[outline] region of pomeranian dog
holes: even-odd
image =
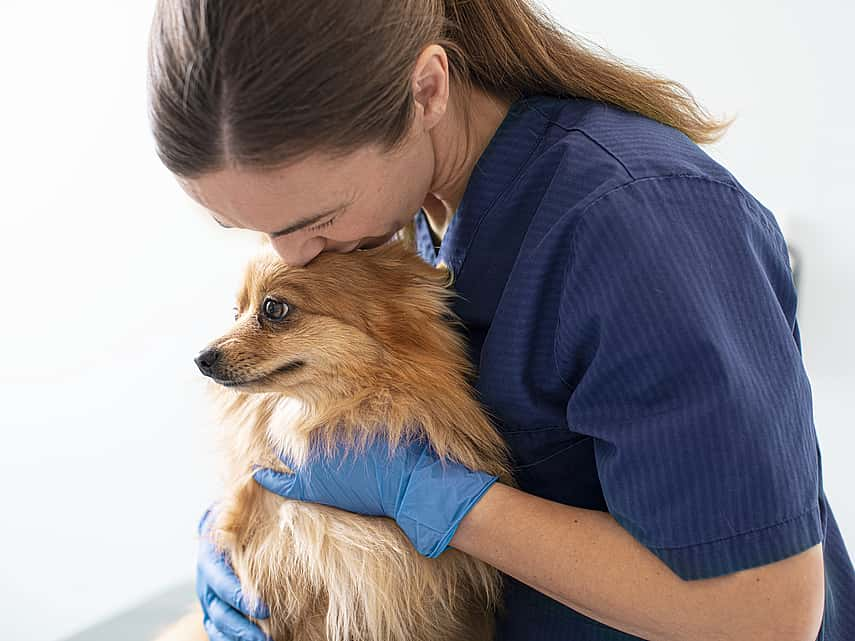
[[[238,296],[235,326],[200,353],[196,363],[216,383],[225,422],[226,496],[218,503],[210,535],[228,555],[248,599],[268,604],[270,617],[256,622],[274,641],[485,641],[493,637],[493,621],[501,592],[501,574],[490,566],[451,547],[434,560],[420,556],[392,519],[359,515],[326,506],[282,498],[260,487],[252,478],[253,464],[289,472],[276,455],[286,453],[299,467],[311,447],[342,443],[356,451],[370,438],[383,438],[393,445],[408,437],[426,438],[439,456],[494,475],[512,485],[507,447],[475,397],[464,341],[453,327],[460,322],[450,310],[452,273],[443,265],[431,267],[400,240],[379,247],[347,254],[323,253],[305,267],[286,266],[268,245],[250,261]],[[160,636],[157,641],[206,641],[199,607]]]

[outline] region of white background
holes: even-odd
[[[26,641],[57,640],[193,575],[195,522],[218,488],[211,440],[213,418],[192,356],[230,323],[233,297],[244,260],[256,240],[250,234],[220,229],[187,199],[155,158],[145,113],[145,46],[154,1],[24,2],[6,2],[0,24],[0,131],[2,135],[0,257],[3,308],[0,317],[0,623],[4,638]],[[723,0],[703,8],[672,0],[573,3],[556,1],[545,3],[565,26],[600,43],[623,58],[683,83],[713,114],[740,116],[722,143],[706,149],[776,215],[788,239],[804,256],[799,315],[806,363],[814,391],[816,427],[823,456],[825,489],[851,549],[855,546],[855,504],[853,498],[851,397],[855,387],[855,343],[851,330],[855,304],[855,269],[852,264],[855,208],[851,199],[855,161],[852,25],[855,9],[842,1]]]

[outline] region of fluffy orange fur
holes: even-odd
[[[449,305],[453,295],[449,270],[429,266],[400,241],[373,249],[345,254],[324,253],[305,267],[286,267],[268,245],[249,263],[238,299],[238,317],[232,330],[209,345],[220,350],[217,388],[225,423],[226,495],[218,506],[212,532],[218,545],[227,550],[247,597],[268,603],[271,616],[257,622],[274,641],[481,641],[493,638],[493,620],[501,589],[500,573],[490,566],[451,547],[434,560],[419,555],[392,519],[363,516],[316,504],[284,499],[260,487],[252,478],[252,464],[288,471],[277,458],[286,452],[299,466],[311,446],[330,447],[342,439],[357,452],[368,437],[380,435],[392,445],[416,433],[427,438],[440,456],[499,476],[503,482],[512,484],[506,446],[477,401],[470,383],[473,372]],[[198,610],[168,630],[157,641],[206,640]],[[268,321],[261,312],[268,297],[290,307],[283,321]]]

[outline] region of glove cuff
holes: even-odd
[[[447,548],[461,521],[498,478],[484,472],[470,470],[461,464],[445,461],[434,460],[427,465],[414,470],[395,520],[411,541],[418,552],[429,558],[436,558]]]

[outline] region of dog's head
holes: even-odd
[[[397,364],[423,361],[437,347],[438,331],[447,342],[447,322],[453,319],[448,309],[450,276],[448,269],[431,267],[398,240],[377,248],[345,254],[323,253],[304,267],[287,266],[268,245],[249,262],[237,300],[235,323],[229,332],[210,343],[195,359],[200,371],[221,385],[245,392],[282,392],[294,397],[317,396],[320,388],[329,394],[349,394],[395,369]]]

